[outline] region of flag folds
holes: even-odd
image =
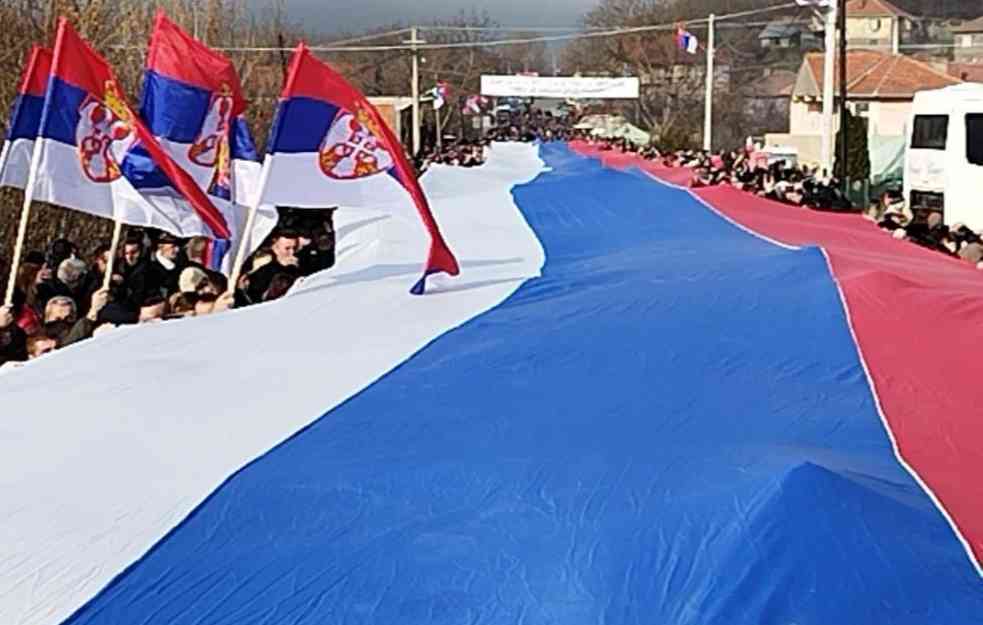
[[[166,153],[195,179],[231,226],[233,237],[237,237],[245,220],[246,208],[255,204],[261,166],[254,142],[243,115],[247,106],[235,67],[229,59],[195,39],[159,11],[156,18],[148,53],[140,109],[141,116]],[[159,166],[148,160],[143,160],[144,169],[130,169],[131,179],[138,188],[157,193],[171,189],[172,185]],[[247,243],[250,252],[275,226],[277,217],[275,206],[259,206],[255,225]],[[229,241],[216,241],[214,252],[229,247]],[[219,253],[214,253],[212,263],[214,269],[221,267]]]
[[[23,189],[27,184],[31,159],[44,105],[44,97],[49,77],[52,59],[52,50],[35,45],[29,53],[12,109],[8,126],[9,130],[0,155],[0,186],[11,186]]]
[[[33,198],[101,216],[120,219],[123,223],[161,228],[178,236],[204,235],[227,240],[231,235],[229,223],[195,181],[162,147],[141,119],[127,103],[111,67],[80,37],[63,17],[59,22],[49,82],[38,132],[36,183],[33,190]],[[140,173],[157,170],[166,190],[147,188]]]
[[[372,104],[331,67],[315,58],[303,43],[294,52],[269,140],[260,201],[264,203],[311,208],[335,206],[371,209],[405,206],[407,193],[430,237],[430,249],[423,276],[410,291],[416,294],[423,294],[426,276],[440,272],[457,275],[459,271],[458,263],[443,238],[413,169],[399,141]]]

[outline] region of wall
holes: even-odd
[[[847,39],[850,47],[881,46],[891,46],[892,40],[893,18],[847,18]]]
[[[813,102],[793,101],[790,106],[789,121],[789,133],[796,135],[820,135],[822,131],[822,102]]]
[[[782,133],[767,133],[765,137],[766,146],[789,146],[798,149],[798,162],[804,164],[814,165],[820,162],[822,149],[821,135],[806,135]]]
[[[868,117],[871,133],[885,137],[904,136],[912,108],[912,101],[895,101],[887,102],[870,102]]]
[[[956,62],[983,62],[983,33],[977,34],[958,34],[954,35],[955,41],[954,57]]]

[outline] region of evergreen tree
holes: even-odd
[[[848,178],[855,181],[869,179],[871,170],[868,145],[867,124],[865,118],[853,115],[848,108],[845,112],[845,123],[841,124],[841,128],[836,137],[836,159],[834,167],[834,175],[841,179]],[[845,173],[841,157],[843,140],[843,127],[848,128],[847,160]]]

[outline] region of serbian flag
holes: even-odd
[[[24,189],[27,183],[31,160],[41,118],[52,59],[52,50],[38,46],[33,46],[29,54],[12,108],[8,126],[9,130],[0,155],[0,186],[10,186]]]
[[[227,268],[232,255],[224,252],[236,246],[248,209],[256,201],[261,167],[253,139],[243,115],[247,106],[235,67],[225,56],[209,48],[185,32],[161,11],[157,15],[149,46],[140,109],[141,116],[166,153],[192,176],[226,220],[236,241],[211,240],[209,265],[213,269]],[[152,166],[141,171],[131,170],[131,176],[138,187],[160,193],[170,190],[172,185],[162,170],[148,159],[144,163]],[[254,250],[277,224],[276,207],[265,205],[259,207],[253,232],[248,234],[247,250]]]
[[[140,118],[127,103],[109,64],[83,41],[67,21],[61,17],[58,27],[50,77],[38,134],[37,151],[38,166],[33,198],[130,224],[158,228],[180,237],[200,235],[223,239],[231,237],[229,223],[191,176],[167,154]],[[169,183],[167,192],[153,193],[144,191],[139,173],[155,166]]]
[[[677,29],[676,39],[678,48],[687,52],[690,54],[696,54],[699,47],[698,39],[693,34],[686,30],[680,25]]]
[[[443,238],[414,172],[399,141],[372,104],[333,69],[313,56],[302,42],[294,52],[269,140],[261,203],[311,208],[338,206],[342,208],[369,209],[391,207],[395,214],[409,205],[408,198],[415,205],[414,218],[421,220],[430,237],[430,249],[423,276],[410,291],[415,294],[423,294],[427,276],[441,271],[456,276],[459,272],[458,263]]]
[[[431,91],[432,101],[434,109],[439,111],[445,105],[449,95],[449,86],[446,82],[440,81]]]

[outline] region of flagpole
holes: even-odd
[[[106,269],[103,278],[103,282],[102,289],[107,291],[111,288],[112,276],[122,231],[122,220],[116,215],[117,211],[114,205],[114,230],[109,253],[109,257],[106,265]]]
[[[12,306],[16,279],[25,240],[30,214],[37,171],[39,167],[41,152],[41,139],[37,136],[33,149],[28,177],[24,192],[24,196],[14,250],[11,262],[10,273],[3,305]],[[58,268],[52,268],[55,272]]]
[[[418,30],[416,26],[411,29],[411,39],[408,43],[412,46],[412,64],[411,87],[412,109],[412,145],[414,158],[418,155],[421,146],[420,125],[421,127],[420,110],[419,77],[419,55],[418,44],[423,43],[418,37]]]
[[[708,21],[708,41],[707,46],[705,100],[703,149],[709,152],[712,148],[712,123],[713,107],[715,38],[715,14],[710,13]]]
[[[434,109],[436,124],[436,143],[438,152],[442,152],[442,139],[441,120],[440,109],[435,107]]]
[[[241,274],[241,269],[245,260],[246,246],[246,242],[251,236],[258,208],[262,200],[269,175],[271,159],[268,155],[264,160],[261,171],[259,188],[255,200],[251,204],[248,214],[244,231],[239,243],[231,273],[229,283],[230,290],[234,294],[237,288],[237,283]]]
[[[822,168],[827,175],[832,175],[834,159],[834,130],[835,90],[834,92],[836,53],[836,35],[838,19],[838,8],[836,2],[831,2],[825,11],[825,36],[824,67],[822,101],[822,135],[821,156]]]

